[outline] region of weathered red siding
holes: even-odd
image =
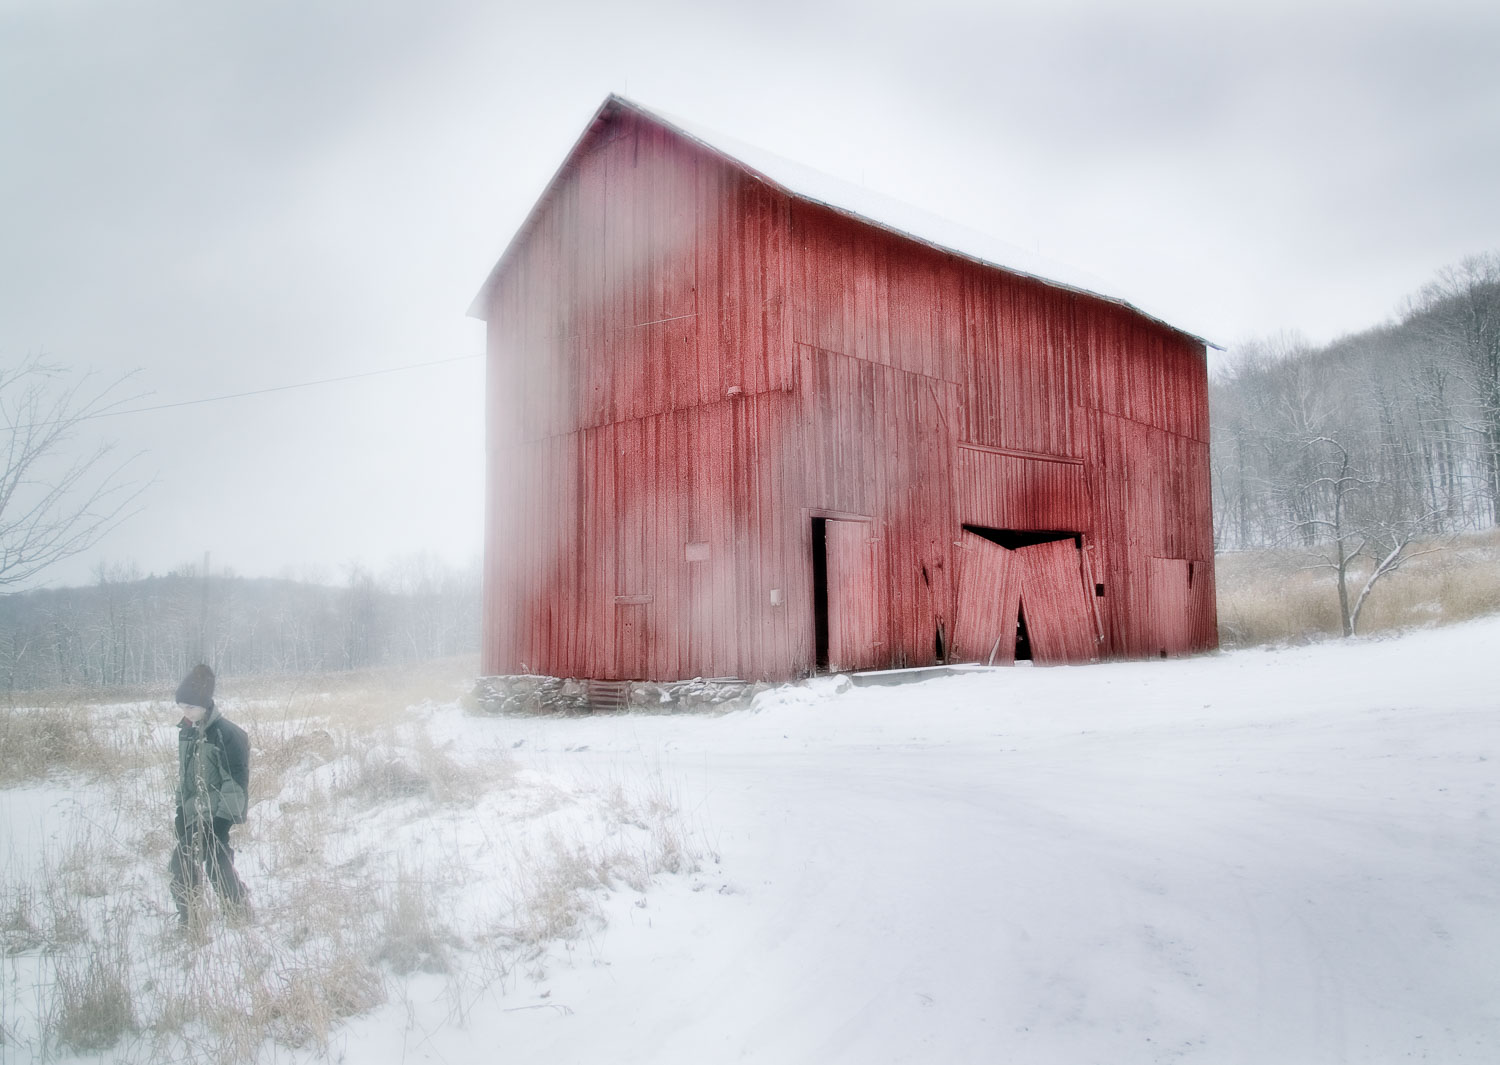
[[[955,613],[965,575],[964,528],[1075,533],[1061,548],[1022,548],[1019,565],[1057,660],[1185,652],[1215,645],[1203,344],[1117,304],[967,261],[792,196],[626,106],[604,109],[503,259],[485,298],[489,329],[490,479],[484,670],[598,678],[791,677],[816,670],[820,638],[832,668],[918,666],[955,652]],[[973,632],[1005,629],[1000,618],[957,620]],[[1088,647],[1074,639],[1086,615]]]

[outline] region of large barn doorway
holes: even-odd
[[[1086,581],[1081,535],[1073,532],[1003,530],[964,525],[963,550],[953,642],[956,659],[1006,665],[1028,658],[1039,663],[1087,662],[1098,655],[1098,623]]]
[[[847,671],[879,665],[881,627],[878,570],[878,544],[872,522],[815,517],[812,523],[816,664],[818,671]]]

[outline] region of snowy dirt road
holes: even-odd
[[[1491,1062],[1500,1057],[1500,830],[1496,827],[1497,707],[1491,649],[1500,642],[1500,623],[1490,621],[1390,640],[1084,668],[1016,669],[886,689],[851,689],[833,680],[767,694],[754,710],[718,717],[463,720],[453,725],[543,771],[589,779],[665,779],[698,833],[703,870],[634,900],[621,893],[605,904],[610,926],[533,980],[471,1011],[464,1026],[436,1026],[405,1042],[405,1060],[473,1061],[502,1046],[511,1059],[558,1062],[1396,1062]],[[350,1028],[351,1061],[382,1044],[380,1014]]]

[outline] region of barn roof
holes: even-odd
[[[943,251],[1056,287],[1089,295],[1122,305],[1175,331],[1216,348],[1211,342],[1149,311],[1113,286],[1091,275],[872,190],[845,181],[693,123],[650,110],[613,93],[602,104],[579,139],[580,145],[595,125],[621,111],[629,111],[700,146],[795,199],[817,204],[843,215]],[[544,193],[495,265],[468,311],[471,316],[483,319],[492,288],[512,250],[519,244],[548,195]],[[563,173],[577,148],[577,143],[547,187],[549,192]]]

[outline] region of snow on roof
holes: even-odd
[[[612,93],[594,116],[596,121],[616,107],[626,109],[669,129],[736,164],[796,199],[814,203],[912,240],[1014,274],[1026,276],[1049,285],[1101,298],[1127,307],[1178,332],[1215,347],[1200,336],[1146,310],[1143,305],[1097,277],[862,186],[858,186],[692,122],[649,109]],[[498,262],[470,313],[478,312],[500,266]]]

